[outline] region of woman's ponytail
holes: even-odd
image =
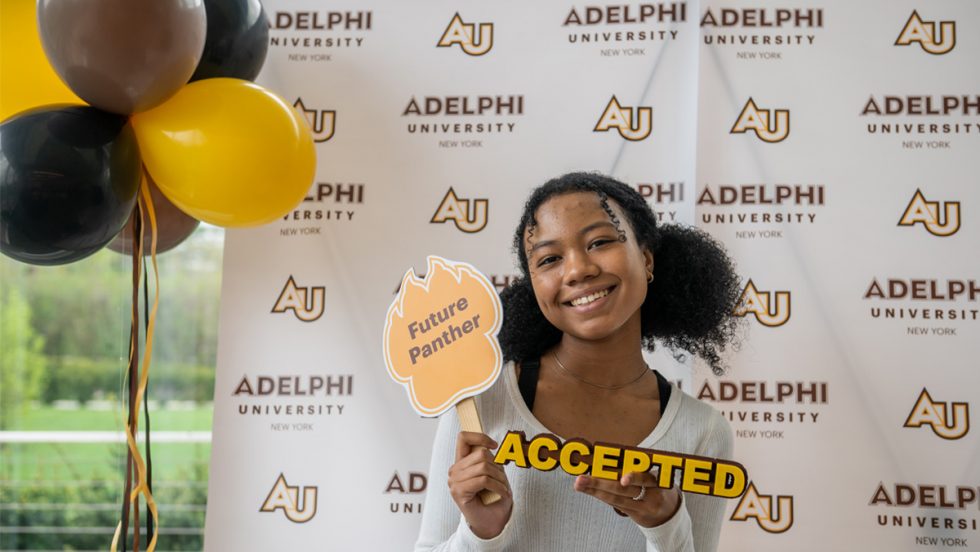
[[[655,339],[672,350],[683,349],[704,359],[717,375],[723,372],[720,354],[735,339],[740,320],[732,315],[740,294],[740,283],[732,262],[721,245],[707,233],[692,227],[670,224],[659,227],[656,249],[654,253],[654,280],[648,291],[649,295],[643,306],[643,335],[649,347]]]

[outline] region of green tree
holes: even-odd
[[[14,288],[0,287],[0,430],[7,427],[15,410],[23,407],[30,401],[39,398],[44,382],[45,360],[42,354],[43,340],[31,326],[31,309],[23,294]]]
[[[111,398],[122,388],[129,349],[132,291],[132,258],[105,249],[81,261],[59,266],[36,266],[20,263],[0,255],[0,280],[4,287],[18,290],[30,308],[30,324],[43,341],[45,385],[41,400],[73,399],[83,401],[98,397]],[[218,300],[220,294],[223,230],[203,226],[189,239],[173,251],[164,253],[158,258],[161,296],[156,325],[150,397],[157,399],[211,400],[213,392],[213,372],[216,360]],[[151,273],[149,277],[149,301],[153,302],[154,280]],[[141,332],[145,313],[141,312],[140,320]]]
[[[44,339],[44,353],[49,357],[78,356],[96,359],[125,357],[128,353],[128,338],[130,323],[130,306],[132,291],[130,260],[106,249],[81,261],[61,266],[35,267],[11,263],[10,269],[13,274],[12,285],[23,291],[32,308],[32,325]]]

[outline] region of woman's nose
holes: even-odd
[[[598,275],[600,271],[599,267],[589,255],[585,252],[578,252],[566,256],[564,280],[566,285],[572,285],[592,278]]]

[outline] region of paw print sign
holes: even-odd
[[[384,330],[384,358],[389,375],[405,388],[413,408],[422,416],[431,417],[439,416],[461,401],[479,394],[493,385],[502,370],[502,354],[497,338],[502,320],[502,309],[499,297],[490,281],[471,265],[429,255],[426,274],[420,279],[411,268],[405,273],[397,296],[388,310]]]

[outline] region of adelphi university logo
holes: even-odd
[[[915,10],[913,11],[895,42],[895,46],[907,46],[917,42],[925,52],[936,55],[946,54],[954,48],[956,43],[955,26],[955,21],[943,21],[939,23],[923,21]]]
[[[334,136],[336,112],[332,110],[307,109],[301,98],[297,98],[294,107],[304,115],[312,131],[314,142],[319,143],[325,142],[329,140]]]
[[[897,226],[913,226],[921,222],[928,232],[938,237],[947,237],[956,233],[960,227],[960,201],[946,201],[941,204],[937,201],[928,201],[918,188],[905,210]],[[940,217],[940,207],[943,211],[944,216]]]
[[[260,509],[260,512],[272,513],[281,508],[288,520],[297,523],[304,523],[310,520],[315,516],[317,509],[317,487],[313,486],[301,487],[288,485],[282,473],[280,474]],[[299,496],[302,491],[302,498]]]
[[[324,305],[325,287],[303,287],[297,286],[294,277],[290,275],[271,312],[276,313],[284,313],[291,309],[296,317],[303,322],[312,322],[319,319],[324,314]]]
[[[779,143],[789,136],[790,128],[790,112],[786,109],[759,109],[750,96],[730,131],[730,134],[743,133],[753,130],[758,138],[768,143]]]
[[[743,317],[752,313],[760,323],[768,327],[776,327],[781,326],[789,320],[791,309],[791,295],[790,291],[761,292],[757,290],[751,279],[747,282],[734,311],[735,316]]]
[[[639,141],[648,137],[652,129],[652,108],[647,106],[635,107],[622,107],[615,96],[613,95],[595,126],[592,132],[604,132],[615,128],[623,138],[632,141]]]
[[[734,521],[747,521],[753,518],[764,531],[771,533],[783,533],[790,529],[793,523],[793,495],[780,495],[775,497],[775,502],[773,495],[760,495],[751,481],[736,507],[730,519]]]
[[[451,47],[458,44],[465,53],[472,56],[481,56],[490,51],[493,45],[493,23],[465,23],[457,11],[438,42],[437,47]]]
[[[444,223],[451,220],[459,230],[468,233],[475,233],[481,231],[486,225],[488,221],[488,199],[458,199],[452,187],[450,187],[431,219],[429,223]]]
[[[934,401],[924,387],[903,426],[909,428],[916,428],[926,425],[930,426],[935,434],[943,439],[952,440],[960,439],[969,432],[969,404],[964,402],[953,402],[948,405],[944,402]]]
[[[427,474],[420,472],[409,472],[405,475],[401,475],[396,471],[385,488],[384,494],[394,496],[389,504],[389,511],[394,514],[402,513],[406,514],[421,513],[423,504],[420,499],[427,486]],[[408,501],[398,501],[403,499]]]

